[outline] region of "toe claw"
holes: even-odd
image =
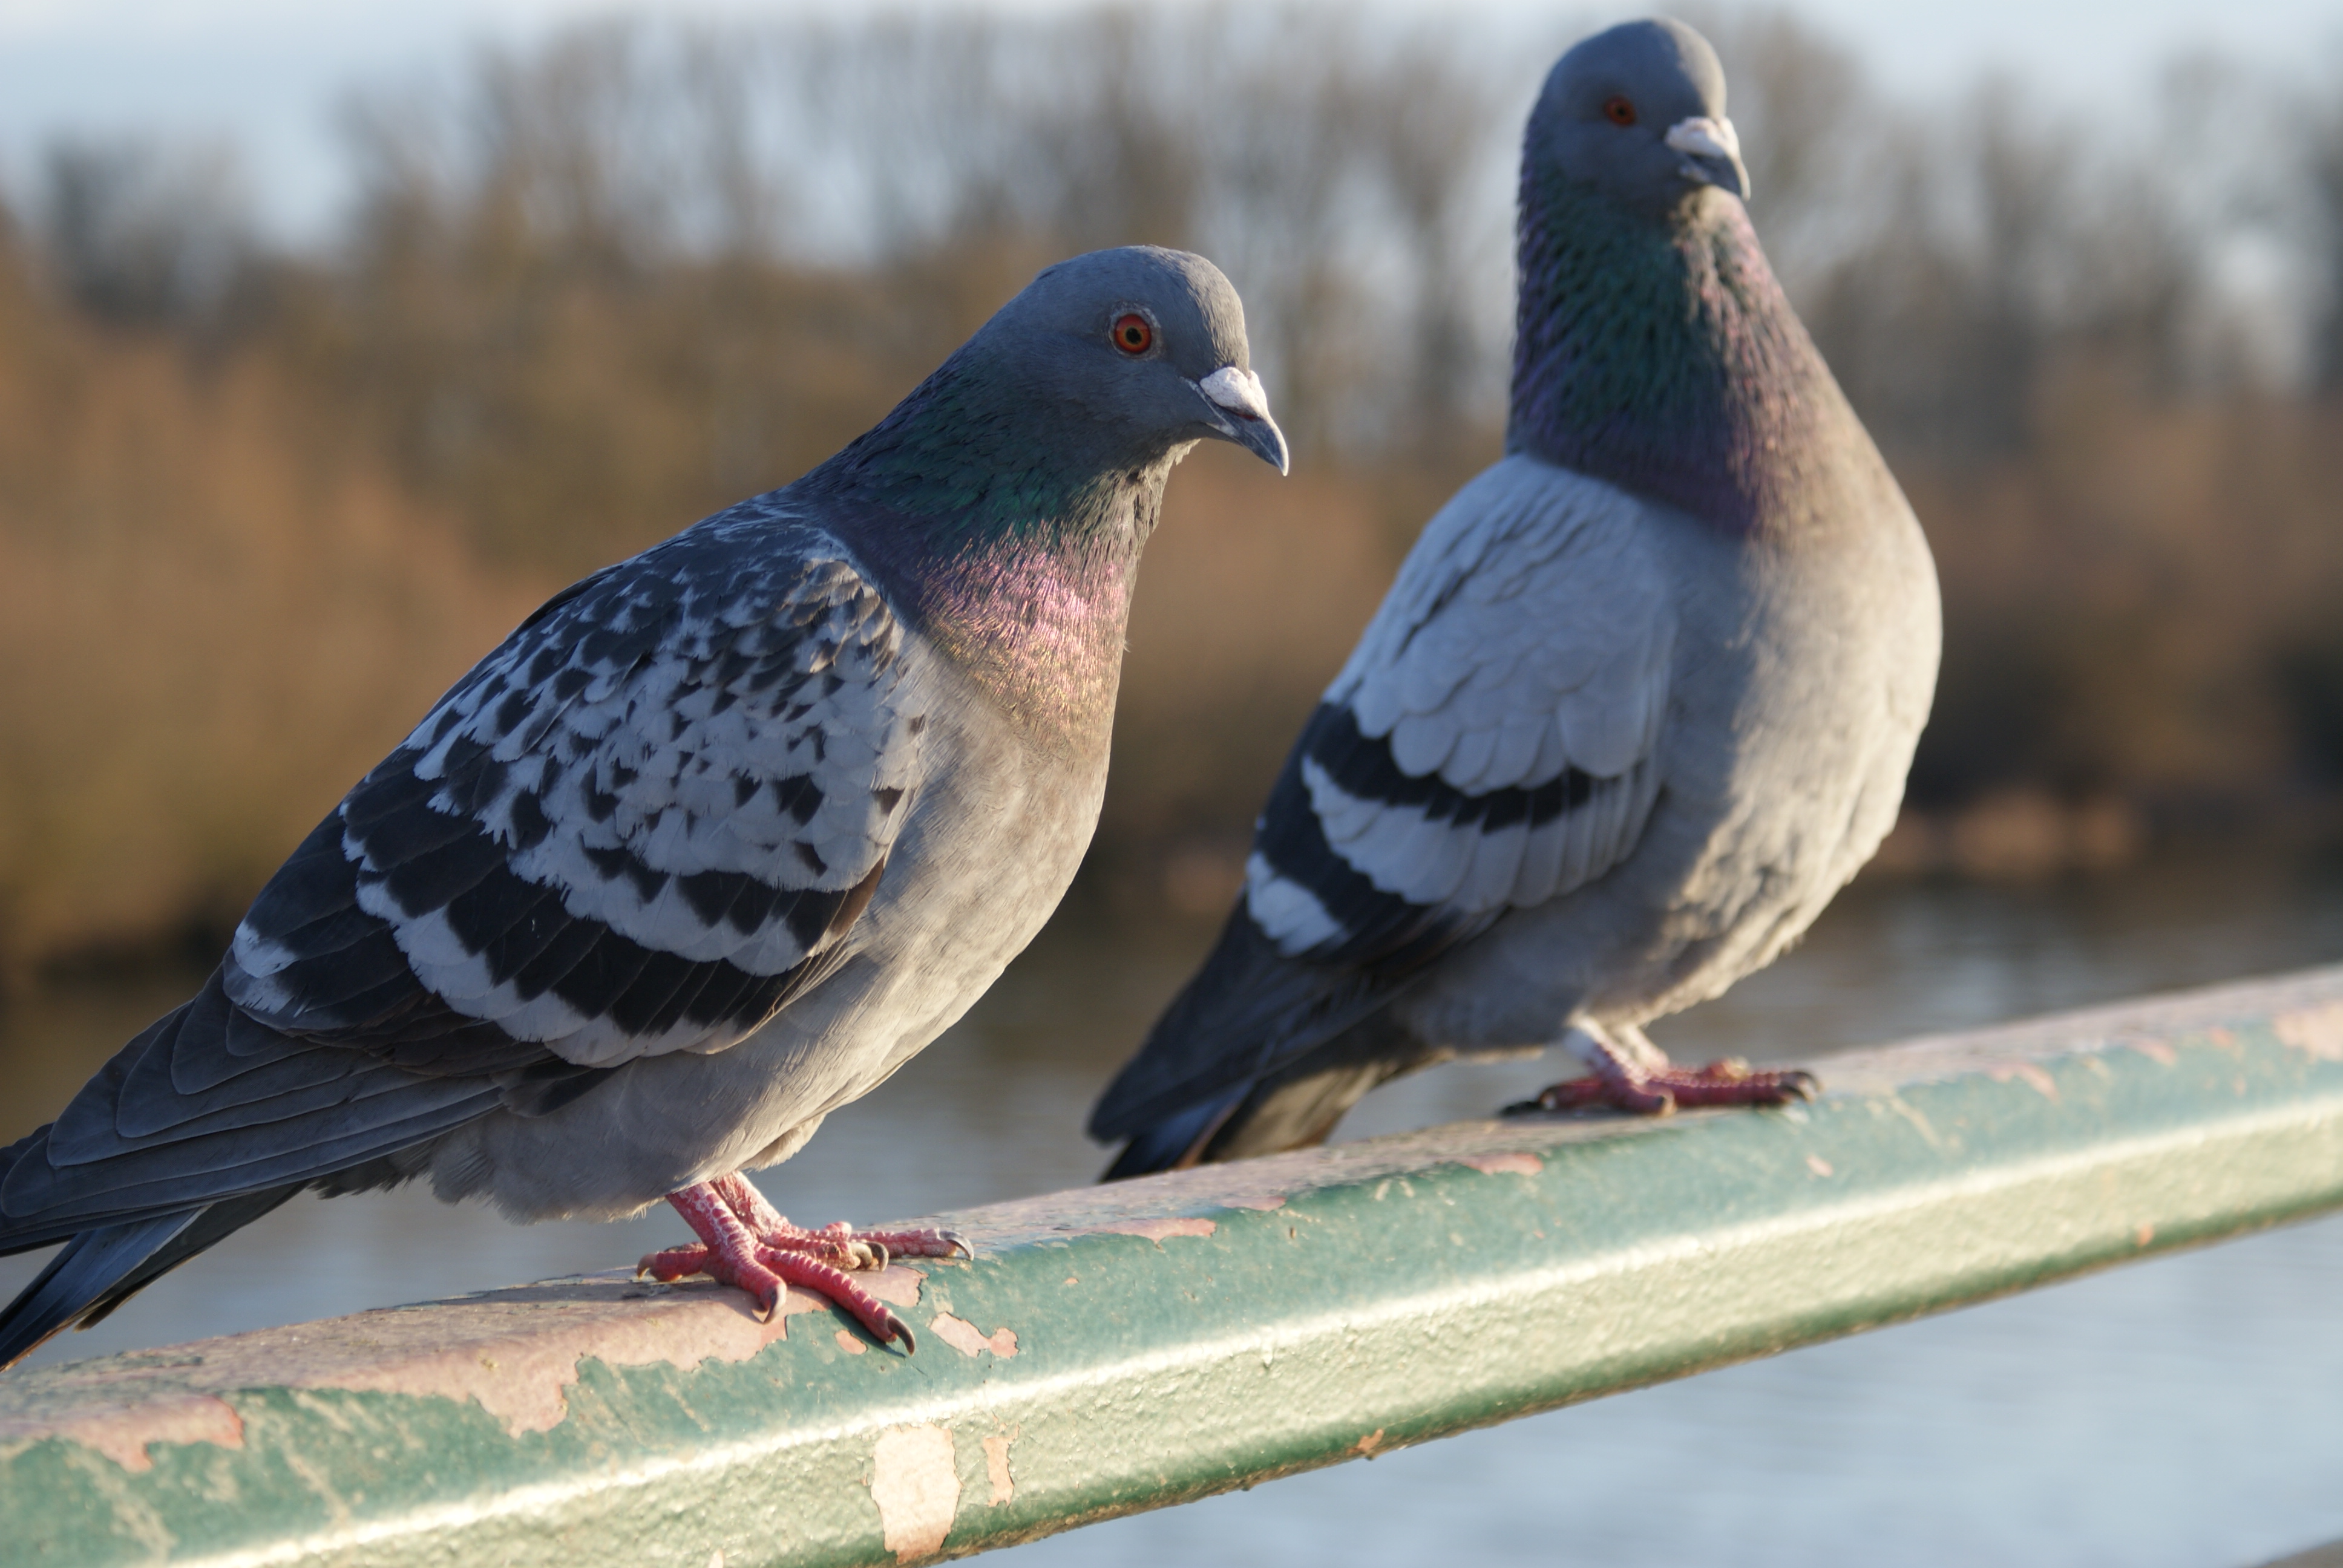
[[[799,1287],[843,1311],[880,1344],[900,1343],[905,1355],[916,1352],[916,1338],[909,1324],[854,1280],[849,1271],[886,1271],[896,1256],[950,1256],[955,1250],[975,1255],[968,1241],[955,1232],[922,1230],[859,1233],[843,1221],[815,1231],[795,1226],[748,1190],[748,1201],[705,1185],[671,1193],[669,1202],[691,1222],[699,1242],[646,1255],[636,1269],[665,1282],[698,1272],[743,1292],[759,1319],[771,1323],[786,1310],[788,1291]]]

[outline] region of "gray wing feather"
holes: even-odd
[[[924,694],[902,657],[904,629],[840,550],[809,529],[776,542],[769,524],[759,534],[696,529],[562,604],[486,660],[344,804],[341,850],[357,869],[351,910],[258,906],[237,932],[229,992],[241,1008],[279,1029],[364,1040],[386,1000],[362,982],[410,980],[447,1010],[577,1063],[601,1067],[672,1050],[719,1050],[751,1032],[840,936],[867,900],[919,784]],[[346,941],[360,916],[377,922],[389,942]]]
[[[1518,457],[1495,466],[1465,487],[1435,517],[1323,704],[1349,719],[1342,737],[1299,751],[1300,779],[1322,841],[1376,893],[1445,917],[1456,930],[1564,895],[1618,864],[1637,840],[1660,783],[1650,763],[1666,707],[1675,627],[1673,604],[1641,520],[1643,503],[1613,487]],[[1253,919],[1289,957],[1359,956],[1360,919],[1324,881],[1280,868],[1275,823],[1264,821],[1261,852],[1249,863],[1247,898]]]

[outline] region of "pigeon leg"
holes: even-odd
[[[910,1329],[890,1309],[816,1252],[842,1251],[835,1238],[816,1249],[786,1249],[767,1244],[749,1230],[713,1183],[700,1183],[669,1195],[669,1200],[701,1239],[699,1244],[654,1252],[639,1261],[637,1271],[668,1282],[696,1272],[747,1292],[763,1316],[769,1317],[779,1307],[786,1288],[794,1285],[811,1291],[850,1312],[881,1344],[900,1339],[909,1352],[917,1348]]]
[[[1504,1107],[1505,1115],[1603,1106],[1634,1114],[1666,1115],[1680,1106],[1766,1105],[1815,1098],[1821,1087],[1816,1077],[1804,1070],[1756,1070],[1739,1059],[1727,1059],[1694,1070],[1676,1066],[1636,1028],[1620,1025],[1604,1030],[1584,1024],[1574,1027],[1573,1035],[1591,1047],[1584,1051],[1593,1070],[1589,1076],[1553,1084],[1532,1099]]]
[[[745,1175],[736,1173],[708,1184],[747,1228],[767,1246],[778,1250],[807,1252],[842,1269],[886,1268],[892,1256],[948,1257],[958,1251],[973,1258],[972,1248],[956,1232],[936,1230],[858,1231],[842,1221],[817,1230],[795,1225],[776,1211]]]

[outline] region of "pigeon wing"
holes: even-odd
[[[1637,842],[1659,787],[1653,757],[1666,708],[1675,628],[1674,607],[1643,523],[1644,503],[1613,487],[1525,457],[1512,457],[1468,484],[1430,524],[1383,605],[1300,737],[1264,813],[1248,869],[1245,901],[1250,918],[1283,955],[1325,964],[1407,969],[1491,922],[1502,912],[1564,897],[1614,867]]]
[[[764,532],[699,528],[581,587],[538,615],[448,694],[400,748],[366,778],[257,900],[236,937],[227,992],[239,1008],[279,1032],[365,1049],[415,1070],[466,1073],[508,1065],[505,1041],[580,1066],[604,1067],[665,1051],[720,1050],[749,1033],[820,973],[873,894],[919,782],[924,696],[903,658],[904,631],[887,602],[842,552],[806,528],[778,540]]]
[[[129,1043],[49,1127],[0,1165],[0,1251],[37,1244],[95,1222],[150,1215],[353,1169],[498,1108],[541,1115],[639,1055],[722,1049],[744,1038],[838,962],[919,788],[924,692],[903,657],[903,627],[845,554],[816,530],[752,517],[726,527],[724,518],[576,586],[536,614],[444,698],[412,735],[351,791],[263,890],[205,990]]]

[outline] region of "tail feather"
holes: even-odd
[[[178,1213],[95,1227],[74,1236],[29,1285],[0,1313],[0,1371],[11,1366],[65,1329],[91,1327],[160,1276],[278,1206],[300,1189],[298,1183],[223,1201]]]
[[[1261,930],[1240,899],[1208,960],[1157,1020],[1139,1051],[1123,1066],[1092,1109],[1088,1131],[1101,1141],[1132,1137],[1268,1076],[1388,1003],[1412,979],[1289,959]]]
[[[1409,1069],[1423,1048],[1391,1030],[1384,1010],[1421,977],[1286,957],[1253,921],[1241,898],[1203,965],[1156,1020],[1141,1049],[1111,1081],[1091,1111],[1088,1131],[1100,1141],[1129,1141],[1101,1180],[1111,1181],[1322,1141],[1352,1103],[1382,1079]]]
[[[1111,1181],[1192,1166],[1221,1121],[1243,1100],[1251,1085],[1240,1085],[1237,1089],[1137,1131],[1100,1181]]]
[[[199,1211],[99,1228],[75,1235],[0,1315],[0,1368],[12,1365],[65,1328],[79,1322],[119,1283],[194,1223]]]
[[[1131,1132],[1129,1142],[1101,1180],[1106,1181],[1301,1149],[1323,1143],[1359,1099],[1383,1082],[1448,1058],[1449,1052],[1424,1044],[1384,1012],[1372,1014],[1273,1070]]]

